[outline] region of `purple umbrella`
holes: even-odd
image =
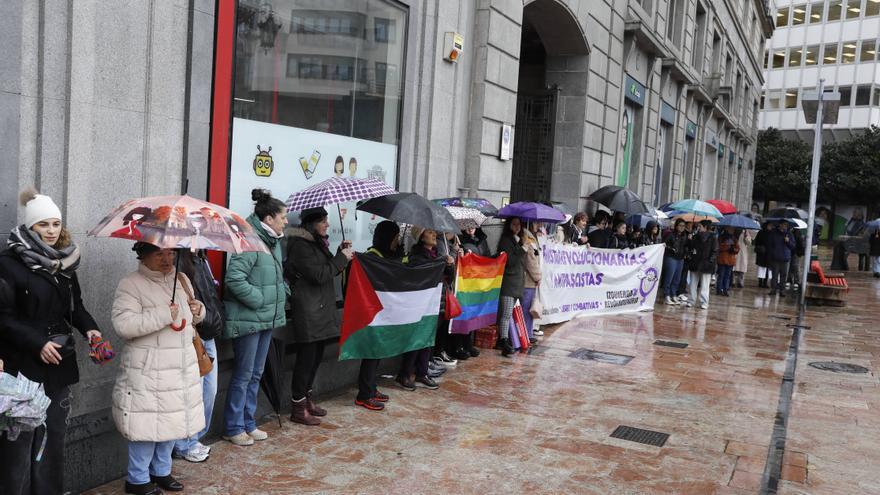
[[[290,196],[286,202],[288,211],[299,211],[309,208],[322,207],[329,204],[360,200],[393,194],[397,192],[385,183],[376,179],[333,177],[311,186]]]
[[[564,221],[565,215],[557,209],[540,203],[530,202],[517,202],[504,207],[500,210],[496,216],[498,218],[519,218],[529,221],[555,223],[559,223]]]

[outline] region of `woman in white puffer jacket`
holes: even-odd
[[[118,429],[129,442],[128,449],[129,459],[125,493],[148,495],[162,493],[157,486],[169,491],[180,491],[184,486],[171,476],[171,457],[174,441],[191,436],[204,428],[202,389],[197,358],[193,347],[194,325],[204,319],[205,306],[197,300],[188,301],[187,293],[192,293],[191,283],[184,275],[176,280],[174,266],[174,251],[139,242],[134,248],[141,262],[137,270],[124,278],[117,287],[112,310],[112,322],[117,333],[127,341],[120,360],[120,369],[113,393],[113,418]],[[175,283],[174,304],[170,303]]]

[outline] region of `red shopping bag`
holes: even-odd
[[[458,300],[453,291],[447,290],[445,294],[445,312],[444,319],[451,320],[461,315],[462,313],[462,309],[460,304]]]
[[[513,311],[513,320],[520,342],[520,350],[526,353],[530,345],[528,333],[526,328],[523,309],[518,300]]]

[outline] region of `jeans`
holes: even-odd
[[[720,294],[728,292],[731,286],[732,280],[733,265],[725,265],[719,264],[717,269],[718,277],[716,283],[716,293]]]
[[[296,401],[302,400],[311,392],[318,369],[322,361],[325,342],[310,342],[301,344],[297,349],[291,385],[291,398]]]
[[[46,427],[38,427],[35,431],[21,432],[15,441],[10,441],[5,434],[0,434],[0,492],[4,495],[51,495],[63,493],[64,456],[65,436],[68,415],[70,407],[69,398],[69,387],[65,386],[58,390],[46,392],[51,402],[47,411]],[[45,435],[46,445],[40,461],[35,460]]]
[[[128,446],[128,468],[127,481],[132,484],[145,484],[150,482],[150,476],[164,477],[171,474],[172,462],[171,456],[175,441],[156,442],[142,441],[129,441]]]
[[[376,359],[362,359],[358,379],[358,389],[357,400],[365,401],[376,396],[377,391],[376,376],[377,371],[380,360]]]
[[[523,291],[523,297],[521,302],[526,329],[529,338],[533,338],[533,319],[530,312],[531,307],[534,300],[537,295],[537,288],[525,288]]]
[[[234,436],[244,432],[253,432],[257,427],[255,418],[260,382],[267,357],[272,331],[266,330],[232,339],[234,355],[233,371],[227,394],[227,401],[224,414],[226,436]]]
[[[666,256],[663,261],[663,290],[664,296],[673,297],[677,296],[679,293],[679,285],[681,281],[682,270],[685,262],[681,259],[677,259],[670,256]]]
[[[786,280],[792,284],[801,284],[800,271],[799,267],[802,265],[803,259],[804,258],[793,255],[789,263],[789,269]]]
[[[182,454],[188,453],[209,430],[217,391],[218,367],[216,344],[215,339],[204,341],[204,347],[207,354],[212,358],[214,365],[208,375],[202,376],[203,397],[203,401],[205,416],[205,428],[189,438],[176,441],[174,450]]]
[[[708,273],[690,272],[691,277],[690,286],[690,298],[689,302],[693,304],[704,304],[708,305],[709,300],[710,288],[712,273]]]
[[[784,291],[785,284],[787,277],[790,260],[783,261],[771,261],[771,286],[772,290],[779,290],[780,292]]]

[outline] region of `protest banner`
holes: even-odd
[[[544,307],[540,324],[560,323],[581,315],[626,313],[653,309],[660,281],[664,250],[664,244],[624,250],[598,249],[554,243],[548,243],[543,246],[541,257],[542,279],[538,290]]]

